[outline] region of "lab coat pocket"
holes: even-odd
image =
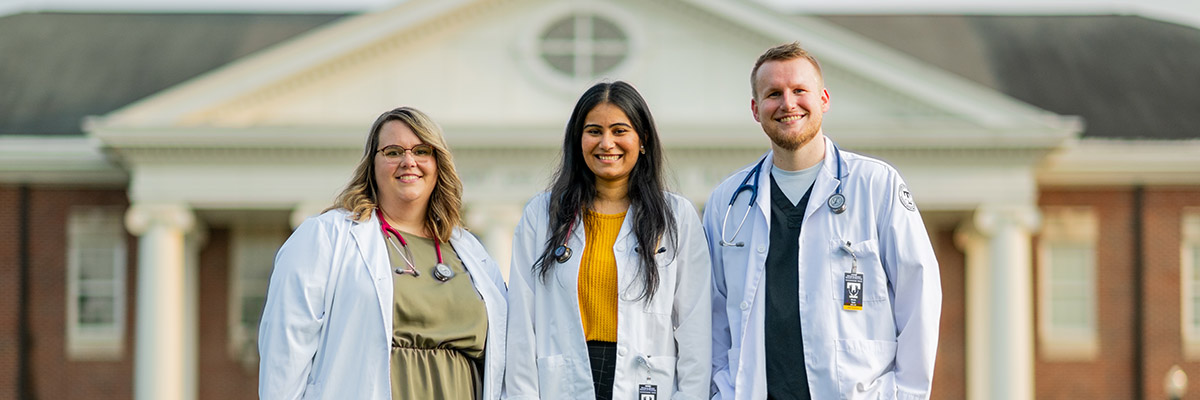
[[[539,393],[542,398],[569,398],[572,393],[570,374],[574,369],[570,361],[560,354],[546,357],[542,357],[537,360]]]
[[[857,263],[857,273],[862,275],[863,302],[879,302],[888,300],[887,276],[883,268],[878,248],[878,242],[873,239],[857,242],[850,242],[848,248],[853,252],[853,256],[847,252],[847,241],[835,240],[830,240],[830,249],[829,266],[833,298],[841,304],[844,300],[846,281],[846,273],[852,272]]]
[[[894,362],[898,343],[891,341],[865,340],[837,340],[836,345],[837,349],[836,368],[839,391],[847,399],[893,399],[895,391],[894,374]]]
[[[641,359],[645,361],[645,365],[637,365],[639,373],[635,375],[639,378],[637,384],[633,386],[635,390],[638,385],[647,384],[656,385],[657,399],[670,399],[673,397],[675,388],[675,374],[677,361],[677,357],[663,356],[645,356]]]

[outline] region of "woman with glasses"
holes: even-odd
[[[710,262],[705,238],[696,210],[687,199],[664,191],[662,146],[647,104],[629,83],[599,83],[585,92],[577,103],[566,127],[560,163],[549,191],[530,200],[515,231],[511,269],[507,367],[505,382],[506,399],[705,399],[709,398],[711,338]]]
[[[264,399],[499,399],[504,367],[506,291],[500,272],[479,241],[462,227],[461,204],[462,185],[439,127],[420,111],[404,106],[384,113],[371,126],[364,153],[351,180],[329,210],[302,223],[277,254],[260,329],[260,397]]]

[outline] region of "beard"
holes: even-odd
[[[819,131],[821,126],[821,115],[816,113],[810,113],[797,134],[790,134],[786,131],[782,129],[776,129],[766,130],[766,134],[775,145],[787,151],[795,151],[811,142]]]

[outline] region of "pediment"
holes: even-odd
[[[577,96],[594,81],[619,79],[634,83],[648,100],[666,143],[690,147],[761,146],[766,142],[749,114],[749,70],[759,53],[772,45],[797,39],[821,58],[834,107],[826,117],[827,131],[844,142],[866,146],[901,146],[905,143],[953,147],[981,145],[1053,147],[1079,129],[1076,121],[1040,110],[921,63],[818,19],[781,15],[754,3],[722,0],[610,1],[487,0],[459,1],[410,0],[387,10],[344,19],[263,51],[92,121],[90,130],[103,139],[137,141],[140,136],[129,132],[157,132],[156,144],[173,140],[160,135],[195,135],[214,130],[284,130],[291,128],[324,137],[320,142],[357,147],[368,125],[380,112],[404,104],[424,110],[442,124],[455,146],[554,147]],[[609,21],[625,35],[626,54],[615,68],[595,76],[571,78],[556,70],[540,52],[547,32],[556,22],[576,14],[596,15]],[[885,140],[902,135],[910,140]]]

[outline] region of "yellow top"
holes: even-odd
[[[585,230],[585,246],[581,259],[578,281],[579,287],[578,294],[583,328],[588,341],[596,341],[617,342],[617,324],[618,286],[617,269],[613,247],[627,212],[616,214],[600,214],[586,209],[583,219]]]

